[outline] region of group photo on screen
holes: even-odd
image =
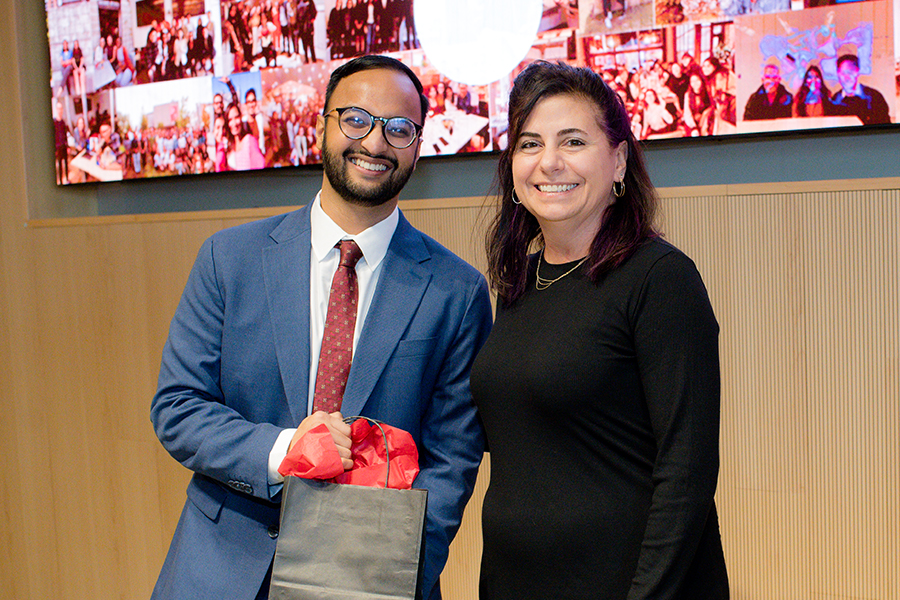
[[[745,33],[739,37],[738,67],[743,75],[739,89],[743,132],[769,131],[781,128],[816,128],[886,124],[897,122],[897,59],[891,43],[894,30],[889,4],[874,2],[856,2],[808,9],[784,14],[746,17]]]
[[[632,133],[641,140],[724,135],[736,132],[735,104],[734,37],[735,28],[731,21],[691,26],[687,28],[675,26],[665,28],[582,37],[580,41],[585,65],[598,72],[621,98],[632,120]]]
[[[635,138],[646,141],[897,124],[900,99],[899,0],[803,0],[545,0],[533,44],[518,66],[497,81],[475,83],[453,80],[433,65],[417,34],[413,0],[46,0],[52,118],[55,138],[56,180],[60,184],[318,165],[321,160],[315,129],[330,72],[341,63],[364,54],[388,54],[410,66],[421,80],[429,103],[420,139],[422,157],[498,151],[506,146],[507,97],[514,77],[531,62],[543,60],[587,67],[601,74],[626,105]]]
[[[316,62],[413,49],[419,46],[412,15],[412,0],[326,0],[317,3],[313,0],[225,0],[218,6],[223,31],[221,40],[228,73],[278,67],[291,68]]]

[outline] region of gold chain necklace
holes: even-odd
[[[568,271],[556,278],[551,280],[540,277],[540,265],[543,259],[544,248],[541,248],[538,264],[536,270],[536,280],[535,285],[537,290],[540,291],[544,290],[574,271],[579,267],[587,260],[588,256],[583,258]]]

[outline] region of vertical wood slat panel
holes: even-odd
[[[900,472],[898,393],[900,286],[896,268],[900,257],[900,199],[896,190],[720,197],[715,203],[730,216],[711,224],[705,199],[677,198],[664,203],[672,239],[696,259],[707,281],[724,283],[721,292],[711,285],[711,295],[722,325],[723,388],[722,473],[718,497],[735,598],[893,598],[900,597],[898,535]],[[721,239],[721,247],[710,255],[698,240]]]
[[[694,258],[710,289],[710,295],[721,326],[722,386],[722,462],[719,499],[723,533],[733,529],[740,540],[756,537],[756,544],[741,544],[747,560],[769,575],[763,578],[734,566],[732,555],[728,555],[735,598],[744,587],[756,586],[762,598],[803,598],[804,580],[790,570],[790,557],[799,555],[802,540],[793,524],[801,522],[804,514],[798,499],[802,488],[803,440],[807,428],[801,397],[803,328],[796,327],[797,315],[803,311],[802,296],[796,291],[797,222],[795,205],[781,196],[670,200],[664,203],[668,238]],[[743,507],[752,502],[764,508],[769,527],[760,528],[744,509],[736,513],[729,507],[738,503]],[[733,487],[741,494],[732,502],[727,493]],[[747,461],[732,461],[733,456],[754,457]]]

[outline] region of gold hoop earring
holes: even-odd
[[[617,181],[613,182],[613,192],[616,198],[620,198],[624,196],[625,190],[625,186],[624,181]],[[618,183],[618,188],[617,186]]]
[[[517,197],[516,193],[513,189],[512,196],[512,201],[516,204],[518,205],[522,203],[521,202]]]

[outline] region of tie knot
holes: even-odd
[[[339,247],[341,256],[340,257],[340,266],[346,267],[351,269],[355,268],[356,264],[363,255],[362,252],[354,240],[343,240],[335,247]]]

